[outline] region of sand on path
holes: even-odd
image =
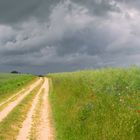
[[[44,93],[42,103],[42,107],[40,111],[41,112],[40,115],[40,119],[41,121],[38,127],[37,140],[54,140],[53,128],[51,124],[52,124],[51,122],[52,118],[51,120],[51,115],[49,101],[48,97],[49,93],[49,82],[47,78],[46,78],[45,82],[43,86],[44,90]]]
[[[43,92],[42,101],[42,105],[40,109],[40,112],[37,112],[40,116],[39,116],[41,121],[40,122],[37,127],[37,131],[36,139],[39,140],[54,140],[53,130],[51,125],[50,112],[50,108],[48,96],[49,92],[49,82],[47,78],[45,78],[43,85],[41,87],[35,97],[32,103],[32,106],[28,113],[26,118],[23,123],[22,128],[20,130],[16,140],[26,140],[30,139],[30,134],[32,126],[33,120],[33,116],[36,112],[35,112],[36,110],[37,105],[39,102],[39,97],[40,97],[42,92]]]
[[[39,85],[42,80],[40,77],[36,82],[31,85],[27,91],[24,92],[26,93],[24,93],[20,96],[14,101],[8,104],[8,106],[3,109],[0,113],[0,122],[15,108],[30,92],[36,87]]]
[[[23,123],[22,128],[21,128],[17,137],[17,140],[27,140],[29,136],[29,133],[31,129],[32,125],[32,117],[34,113],[35,109],[35,107],[36,107],[39,100],[39,95],[41,94],[43,87],[43,86],[45,82],[44,82],[41,88],[40,88],[33,101],[32,106],[28,113],[26,118]]]

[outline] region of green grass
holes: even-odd
[[[132,67],[128,69],[120,69],[122,68],[114,69],[110,69],[112,68],[90,71],[83,71],[68,73],[49,74],[52,82],[51,85],[51,89],[50,100],[53,112],[54,118],[54,122],[56,130],[56,134],[57,140],[140,140],[140,113],[137,111],[140,110],[140,68]]]
[[[41,117],[40,119],[41,115],[41,108],[43,104],[43,96],[45,92],[43,91],[45,90],[42,90],[40,95],[39,98],[39,103],[38,101],[37,105],[35,109],[35,112],[33,116],[33,120],[30,134],[29,139],[32,140],[37,140],[37,136],[39,129],[39,128],[41,121]]]
[[[33,98],[34,100],[35,96],[40,88],[42,84],[41,82],[40,85],[35,88],[32,92],[23,99],[19,105],[14,108],[8,115],[0,124],[0,140],[15,140],[18,134],[20,129],[21,129],[23,121],[26,119],[28,111],[29,111],[31,106],[32,106]]]
[[[36,77],[32,75],[22,74],[7,74],[1,73],[0,76],[0,102],[4,101],[6,99],[20,89],[25,85],[26,85],[32,80]]]

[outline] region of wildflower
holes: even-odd
[[[126,89],[128,89],[128,86],[126,86]]]
[[[123,99],[120,99],[120,102],[123,102]]]

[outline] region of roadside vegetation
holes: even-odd
[[[0,124],[0,140],[15,140],[18,134],[20,129],[21,129],[23,122],[26,118],[29,111],[32,105],[32,103],[41,86],[42,86],[43,80],[36,88],[21,101],[8,115]]]
[[[35,79],[35,76],[31,75],[23,74],[11,74],[1,73],[0,76],[0,102],[4,101],[6,99],[13,94],[19,90],[24,86],[26,85],[34,79]]]
[[[50,100],[54,117],[54,123],[56,130],[56,134],[57,140],[140,140],[140,68],[134,67],[126,69],[120,69],[122,68],[115,69],[109,68],[107,69],[83,71],[68,73],[64,73],[50,74],[49,76],[51,79],[51,89]]]

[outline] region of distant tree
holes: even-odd
[[[19,74],[19,72],[14,70],[15,71],[11,71],[12,74]]]
[[[40,77],[45,77],[42,75],[37,75]]]

